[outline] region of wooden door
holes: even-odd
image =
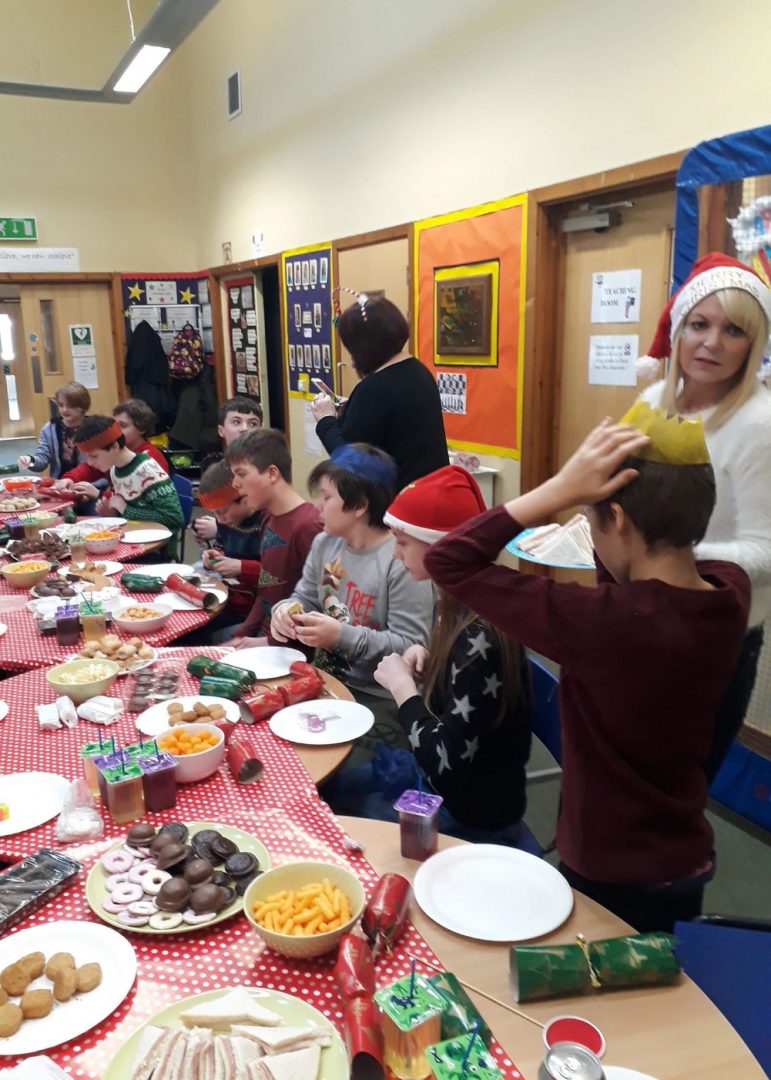
[[[112,330],[109,285],[96,283],[20,285],[21,305],[25,336],[22,363],[25,369],[25,398],[19,402],[22,414],[32,414],[37,431],[50,417],[50,401],[62,384],[73,380],[82,382],[88,387],[92,401],[90,413],[109,415],[119,400],[117,366]],[[73,355],[69,326],[91,326],[96,368],[90,375],[82,374]]]
[[[335,284],[370,294],[382,293],[402,310],[409,322],[409,290],[408,275],[409,253],[407,236],[396,239],[354,248],[340,250],[338,256],[338,280]],[[349,353],[341,345],[337,359],[338,373],[337,392],[347,398],[358,381]],[[343,291],[340,296],[340,304],[343,311],[352,297]]]
[[[635,205],[621,210],[622,223],[601,233],[590,231],[564,234],[564,300],[561,314],[560,379],[558,398],[558,464],[562,464],[587,434],[604,416],[619,417],[627,410],[639,392],[639,387],[590,385],[588,379],[588,360],[591,335],[635,334],[639,335],[639,355],[644,355],[651,343],[658,318],[669,294],[675,203],[674,189],[637,196],[614,193],[613,202],[628,199]],[[591,322],[592,277],[596,273],[640,268],[642,275],[639,323],[601,324]]]

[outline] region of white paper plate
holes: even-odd
[[[105,576],[109,576],[117,574],[121,572],[126,572],[128,568],[124,564],[117,561],[106,559],[101,559],[96,556],[88,556],[89,562],[104,567],[103,572]],[[61,567],[58,572],[60,576],[66,577],[70,572],[70,565]],[[81,582],[85,587],[89,587],[91,583],[85,582]],[[79,587],[78,582],[70,582],[77,587]]]
[[[182,595],[172,592],[162,592],[153,596],[153,602],[163,604],[176,611],[200,611],[201,607]],[[227,598],[227,590],[223,588],[218,588],[207,585],[202,587],[203,591],[214,594],[216,596],[219,603],[224,603]],[[152,568],[148,564],[148,571]]]
[[[294,1027],[323,1027],[332,1037],[331,1046],[321,1049],[318,1073],[314,1080],[348,1080],[350,1073],[347,1054],[342,1039],[332,1023],[320,1012],[300,997],[265,988],[255,987],[245,987],[257,1003],[280,1015],[284,1024]],[[233,988],[227,987],[206,992],[175,1002],[148,1019],[147,1024],[177,1028],[184,1028],[179,1016],[192,1007],[216,1000]],[[123,1044],[107,1067],[102,1080],[124,1080],[133,1074],[142,1026],[140,1026]],[[185,1077],[193,1075],[186,1070]]]
[[[174,703],[181,703],[186,711],[196,702],[213,705],[218,704],[224,708],[226,719],[234,723],[240,719],[240,709],[237,702],[215,696],[201,695],[190,695],[188,696],[175,696],[157,703],[138,715],[135,722],[138,730],[142,734],[153,738],[165,731],[171,726],[167,706]]]
[[[164,527],[154,529],[150,528],[146,529],[130,530],[124,534],[124,542],[132,544],[149,544],[162,541],[170,538],[172,534],[170,530]],[[148,564],[147,572],[150,573],[151,568]]]
[[[90,993],[78,993],[66,1003],[54,1002],[54,1007],[48,1017],[25,1021],[15,1035],[0,1039],[0,1055],[20,1055],[40,1052],[81,1035],[109,1016],[126,997],[135,979],[137,964],[134,949],[124,935],[106,926],[92,922],[63,921],[37,925],[0,939],[0,967],[4,967],[30,952],[41,951],[48,957],[64,948],[71,952],[78,966],[96,961],[102,966],[103,978],[101,984]],[[51,983],[44,975],[30,984],[30,989],[51,988]]]
[[[306,745],[333,745],[353,741],[368,732],[374,723],[374,714],[370,709],[356,702],[336,699],[323,698],[298,703],[287,707],[274,714],[269,721],[270,730],[277,736],[290,742]],[[326,729],[319,732],[309,731],[305,725],[303,714],[312,713],[326,720]]]
[[[13,498],[29,498],[31,504],[23,509],[16,510],[12,509],[4,509],[0,508],[0,514],[16,515],[25,514],[32,510],[40,508],[40,503],[33,496],[21,495],[15,496],[9,493],[0,496],[0,502]]]
[[[5,700],[0,700],[0,721],[4,720],[8,714],[9,710],[9,705]]]
[[[149,658],[137,660],[130,668],[121,668],[117,673],[117,677],[123,677],[132,674],[136,674],[152,665],[158,658],[158,650],[153,648],[153,655]],[[65,658],[65,662],[69,662],[82,659],[90,659],[79,654],[72,654]],[[94,661],[99,663],[99,660]],[[119,661],[114,662],[119,663]]]
[[[290,648],[274,646],[265,646],[232,651],[222,658],[224,663],[253,672],[258,680],[264,680],[281,677],[290,673],[290,665],[297,661],[307,661],[305,654],[298,650]]]
[[[7,804],[9,808],[9,819],[0,822],[0,837],[15,835],[37,827],[59,814],[70,783],[64,776],[46,772],[25,772],[0,775],[0,802]]]
[[[644,1074],[638,1071],[624,1067],[608,1065],[603,1065],[603,1069],[606,1080],[657,1080],[648,1074]]]
[[[2,623],[0,623],[0,637],[1,637],[7,632],[8,628],[6,624]]]
[[[548,566],[556,568],[589,570],[596,571],[595,563],[588,564],[578,563],[566,563],[538,557],[520,548],[518,541],[531,535],[537,530],[533,528],[528,528],[519,533],[516,538],[506,545],[506,550],[518,558],[539,565]]]
[[[458,934],[482,941],[507,942],[526,941],[551,932],[566,920],[573,908],[573,893],[565,878],[546,861],[515,848],[489,844],[475,844],[449,848],[433,856],[420,866],[414,877],[414,897],[422,910],[438,924]]]
[[[171,574],[178,574],[184,577],[188,576],[192,576],[196,574],[194,567],[186,564],[176,563],[171,563],[167,564],[147,564],[143,566],[141,572],[151,576],[158,577],[165,581]],[[127,541],[135,534],[131,530],[126,536]]]
[[[76,523],[51,526],[46,531],[54,532],[64,540],[68,540],[73,536],[104,530],[114,531],[126,524],[126,519],[117,516],[115,517],[82,517]]]

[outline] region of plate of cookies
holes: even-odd
[[[153,738],[163,733],[173,726],[198,722],[211,724],[223,721],[235,724],[241,717],[239,704],[228,699],[206,695],[180,696],[168,701],[162,700],[139,714],[136,719],[137,729],[142,735]]]
[[[36,925],[0,939],[0,983],[4,1004],[0,1005],[0,1056],[37,1053],[79,1036],[109,1016],[127,996],[135,979],[137,964],[134,949],[123,935],[108,927],[91,922],[60,921]]]
[[[112,846],[91,870],[86,883],[86,898],[95,914],[111,926],[123,931],[153,935],[186,933],[221,922],[243,912],[243,895],[252,879],[271,867],[269,852],[257,838],[235,827],[209,822],[169,822],[158,829],[147,823],[141,822],[131,826],[125,839]]]

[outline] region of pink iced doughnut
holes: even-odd
[[[125,873],[120,873],[118,874],[113,874],[106,878],[104,883],[106,891],[110,892],[119,885],[125,883],[128,879],[128,875]]]
[[[155,862],[150,860],[143,860],[132,867],[129,871],[127,876],[129,882],[137,884],[142,884],[144,878],[148,873],[157,869]]]
[[[171,874],[157,868],[152,869],[144,875],[143,874],[141,888],[145,892],[151,895],[157,895],[159,892],[163,883],[171,878]],[[135,899],[140,899],[140,896]]]
[[[197,913],[190,909],[184,911],[182,916],[185,923],[191,925],[196,925],[205,923],[215,918],[216,913],[212,912]]]
[[[150,848],[137,847],[124,843],[124,850],[130,854],[136,859],[147,859],[150,855]]]
[[[118,903],[113,899],[112,894],[105,896],[102,902],[102,907],[107,911],[113,914],[118,914],[127,910],[127,905],[125,904]]]
[[[126,882],[117,886],[111,893],[111,898],[114,903],[126,906],[133,902],[139,901],[143,898],[144,892],[141,885],[128,882]]]
[[[138,927],[146,925],[150,920],[147,916],[132,915],[127,909],[122,909],[117,916],[119,922],[130,927]]]
[[[167,912],[159,911],[150,917],[149,924],[153,929],[164,931],[172,930],[181,924],[183,920],[182,914],[178,912]]]
[[[103,856],[101,861],[103,866],[110,874],[127,873],[133,866],[136,860],[129,852],[124,849],[120,849],[110,852]]]
[[[143,900],[130,903],[127,909],[130,915],[145,916],[149,919],[151,915],[155,914],[158,909],[156,905],[153,901]]]

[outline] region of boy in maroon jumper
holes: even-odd
[[[601,423],[554,477],[530,492],[477,517],[436,543],[425,556],[425,567],[441,587],[514,638],[559,663],[563,751],[562,797],[557,832],[557,847],[567,881],[640,930],[670,930],[675,919],[689,919],[700,913],[704,886],[714,873],[712,830],[706,818],[707,782],[703,767],[711,742],[717,709],[735,665],[746,628],[751,589],[746,573],[731,562],[695,562],[692,546],[702,538],[714,504],[714,481],[700,421],[667,420],[662,412],[638,405],[628,414],[629,424]],[[578,504],[586,504],[602,582],[595,588],[560,583],[493,565],[503,546],[520,532]]]
[[[291,485],[291,456],[285,436],[275,429],[260,429],[240,436],[227,447],[225,459],[233,474],[233,486],[252,511],[263,510],[265,514],[260,549],[260,571],[255,601],[244,622],[234,629],[231,643],[241,647],[248,647],[258,643],[256,638],[269,635],[272,606],[290,595],[300,577],[314,538],[322,526],[318,510],[299,495]]]

